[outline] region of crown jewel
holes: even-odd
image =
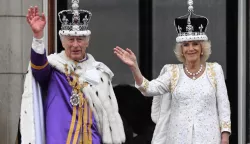
[[[205,33],[207,25],[208,25],[208,20],[206,17],[194,14],[193,0],[189,0],[187,1],[188,7],[188,14],[185,15],[177,18],[175,20],[176,32],[177,30],[178,35],[176,39],[177,42],[189,41],[194,40],[206,40],[208,39]]]
[[[81,36],[86,36],[91,34],[90,30],[88,30],[88,25],[90,21],[92,14],[90,11],[84,10],[79,10],[79,0],[72,0],[72,9],[67,10],[63,10],[58,13],[59,19],[59,20],[61,23],[61,29],[59,32],[60,35]]]

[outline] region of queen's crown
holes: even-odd
[[[178,42],[193,40],[206,40],[208,39],[205,33],[209,22],[207,18],[206,17],[194,14],[193,5],[193,0],[188,0],[188,14],[185,15],[177,18],[175,20],[176,32],[177,30],[178,35],[176,39],[177,43]]]

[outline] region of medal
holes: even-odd
[[[80,101],[79,95],[73,92],[72,93],[72,94],[70,98],[70,102],[72,105],[73,106],[78,106]]]

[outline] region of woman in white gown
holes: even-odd
[[[145,96],[155,96],[162,95],[169,98],[159,100],[157,104],[162,103],[161,109],[163,108],[157,119],[157,123],[152,143],[157,144],[229,144],[229,136],[231,132],[230,107],[222,67],[217,63],[208,63],[206,61],[211,53],[211,45],[205,33],[208,22],[206,17],[195,15],[193,12],[193,0],[188,0],[188,6],[189,13],[186,15],[175,19],[175,24],[178,35],[176,39],[177,43],[175,49],[175,53],[178,59],[182,64],[175,65],[173,64],[164,66],[159,77],[151,81],[144,78],[139,69],[135,54],[129,49],[125,50],[119,47],[114,48],[114,52],[124,63],[128,65],[132,72],[135,80],[136,86]],[[163,106],[169,101],[168,106]],[[153,99],[157,101],[157,96]]]

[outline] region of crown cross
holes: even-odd
[[[191,32],[193,31],[193,26],[189,24],[186,26],[186,31],[190,33]]]
[[[178,25],[178,30],[180,34],[182,29],[182,28]]]
[[[187,4],[188,2],[188,10],[189,12],[193,12],[193,0],[188,0]]]
[[[199,28],[200,32],[202,32],[203,27],[202,23],[201,26]]]
[[[79,3],[79,0],[72,0],[72,3]]]
[[[68,24],[68,20],[64,14],[62,20],[63,24],[66,24],[64,25]]]
[[[86,14],[85,16],[82,21],[83,21],[84,29],[86,28],[88,24],[88,19]]]
[[[80,20],[79,15],[80,14],[74,13],[73,19],[73,23],[76,24],[80,23],[79,22],[79,18]]]

